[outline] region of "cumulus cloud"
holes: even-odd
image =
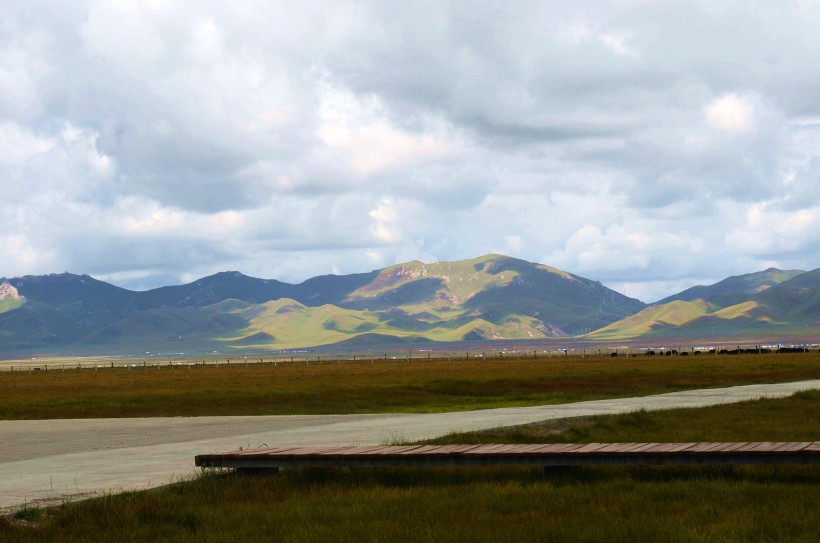
[[[379,242],[388,243],[394,243],[401,238],[394,226],[398,217],[395,209],[394,209],[392,200],[388,199],[383,199],[369,214],[374,221],[373,228],[373,235]]]
[[[714,128],[730,133],[746,132],[754,128],[754,107],[753,100],[749,98],[739,96],[735,94],[730,94],[721,97],[715,100],[708,105],[705,110],[706,117],[708,121]]]
[[[319,97],[320,101],[318,110],[320,121],[318,132],[322,140],[331,147],[345,151],[349,154],[348,161],[358,174],[366,176],[382,170],[400,165],[416,158],[445,154],[448,150],[447,144],[428,131],[420,134],[407,133],[391,125],[385,108],[378,96],[372,95],[358,98],[349,91],[334,84],[325,78],[319,83]]]
[[[758,203],[747,208],[745,222],[729,232],[727,236],[727,244],[741,250],[746,253],[775,257],[815,247],[820,243],[820,206],[792,211],[780,209],[769,203]]]
[[[71,4],[10,3],[0,21],[0,174],[3,258],[0,276],[72,270],[143,288],[227,269],[291,281],[327,272],[356,272],[406,259],[451,260],[496,251],[561,267],[652,300],[696,282],[770,266],[814,268],[820,205],[820,76],[814,66],[820,53],[820,11],[805,2],[792,5],[622,2],[408,3],[310,1],[250,3],[79,0]]]

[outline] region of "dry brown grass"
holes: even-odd
[[[368,363],[283,366],[214,366],[84,370],[0,373],[0,419],[19,419],[164,416],[296,414],[380,412],[428,412],[558,403],[613,397],[641,395],[687,389],[820,378],[820,353],[798,354],[679,357],[510,359],[493,359],[461,361],[401,361]]]

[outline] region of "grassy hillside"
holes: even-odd
[[[347,299],[351,301],[358,300],[375,302],[383,299],[384,295],[412,282],[423,280],[432,279],[446,295],[428,297],[433,308],[438,308],[461,304],[484,289],[507,285],[518,276],[518,272],[510,271],[498,273],[493,263],[497,259],[507,258],[500,255],[486,255],[474,259],[452,262],[444,262],[427,264],[417,261],[397,265],[386,268],[371,282],[351,293]]]
[[[820,270],[801,272],[770,269],[765,272],[730,278],[713,286],[721,288],[711,290],[712,294],[705,298],[689,301],[677,299],[667,303],[653,305],[637,314],[613,323],[586,336],[591,339],[619,339],[663,337],[677,337],[684,338],[725,337],[795,335],[820,334]],[[729,287],[745,289],[744,292],[729,292]],[[686,298],[685,291],[679,297]]]
[[[598,328],[643,309],[645,304],[608,289],[599,283],[573,275],[551,267],[499,255],[492,254],[469,260],[428,264],[413,262],[386,268],[370,283],[351,293],[346,302],[346,307],[382,309],[398,306],[412,314],[425,312],[441,318],[448,318],[465,313],[477,316],[499,327],[508,328],[507,320],[527,316],[543,323],[535,326],[551,331],[547,334],[537,333],[535,337],[570,334],[576,334]]]
[[[801,270],[780,270],[776,268],[770,268],[764,271],[730,277],[709,286],[699,285],[658,301],[655,305],[662,305],[675,300],[692,301],[698,299],[710,299],[723,294],[739,294],[754,295],[760,293],[769,288],[790,280],[805,273]]]
[[[676,300],[662,305],[654,305],[647,308],[637,314],[590,333],[586,337],[594,339],[622,339],[640,337],[661,330],[684,325],[711,312],[713,308],[705,300],[687,301]]]
[[[282,299],[251,307],[239,313],[248,319],[249,325],[234,335],[222,338],[227,344],[245,347],[272,348],[293,348],[336,343],[377,334],[383,338],[392,337],[397,339],[414,338],[448,342],[477,339],[527,339],[548,337],[553,333],[538,319],[520,315],[509,315],[499,323],[489,322],[477,316],[469,316],[466,311],[440,311],[410,313],[400,308],[393,308],[387,311],[353,310],[330,305],[309,307],[290,299]]]
[[[20,300],[14,298],[9,297],[0,299],[0,314],[11,310],[16,309],[21,306]]]

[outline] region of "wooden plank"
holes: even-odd
[[[749,452],[762,443],[763,442],[747,442],[744,446],[737,449],[736,452]]]
[[[777,452],[793,452],[800,451],[804,449],[812,443],[810,442],[788,442],[781,446],[776,449]]]
[[[721,453],[726,452],[731,449],[734,444],[730,442],[726,442],[722,443],[718,443],[715,447],[713,447],[708,451],[711,453]]]
[[[476,454],[488,454],[494,451],[499,449],[503,449],[507,445],[497,444],[487,444],[485,445],[481,445],[477,448],[469,451],[465,454],[475,455]]]
[[[316,456],[329,454],[334,452],[347,447],[306,447],[301,449],[287,452],[281,454],[290,455],[299,455]]]
[[[763,442],[759,442],[761,443],[757,443],[755,447],[746,450],[746,452],[754,452],[758,453],[765,452],[769,452],[774,450],[775,446],[779,446],[784,443]]]
[[[195,465],[209,467],[234,467],[238,469],[261,469],[277,467],[323,466],[454,465],[532,465],[617,464],[641,462],[686,464],[691,463],[820,463],[820,442],[735,442],[667,443],[589,443],[535,444],[429,445],[390,446],[384,445],[320,447],[278,447],[236,451],[219,454],[197,455]]]
[[[583,448],[586,444],[569,443],[567,444],[556,444],[548,446],[554,450],[550,451],[544,451],[547,452],[553,452],[562,454],[575,452],[579,449]]]
[[[378,446],[352,447],[345,449],[337,451],[334,454],[342,456],[349,455],[366,455],[373,454],[380,449],[384,448],[383,444]]]
[[[626,452],[632,448],[639,444],[633,443],[612,443],[602,448],[596,452],[603,453],[613,452],[620,453]]]
[[[717,451],[726,446],[726,442],[714,442],[711,446],[704,449],[704,452],[712,452]]]
[[[390,455],[397,454],[419,448],[419,445],[408,445],[406,446],[384,446],[382,450],[378,451],[377,455],[378,454]]]
[[[609,444],[605,443],[589,443],[578,449],[570,451],[572,454],[587,453],[595,452],[599,449],[603,448]]]
[[[629,450],[629,454],[642,453],[644,453],[647,449],[651,449],[653,447],[659,445],[659,443],[648,443],[646,444],[641,444],[640,446],[632,448]]]
[[[687,442],[685,443],[678,443],[674,444],[674,447],[670,448],[668,452],[671,453],[685,452],[685,451],[698,444],[695,442]]]
[[[658,443],[652,447],[643,451],[649,453],[668,453],[679,447],[681,445],[678,443]]]
[[[258,449],[257,452],[251,451],[243,451],[239,453],[243,455],[262,454],[271,455],[282,454],[286,454],[299,449],[299,447],[280,447],[278,448]]]
[[[295,447],[293,448],[278,451],[269,450],[263,454],[274,456],[285,455],[294,455],[314,454],[318,448],[312,447]]]
[[[424,452],[432,452],[440,446],[432,445],[423,445],[410,450],[397,453],[403,455],[418,454]]]
[[[472,445],[452,445],[453,449],[451,454],[462,454],[477,448],[482,445],[470,444]]]
[[[716,444],[715,442],[700,442],[684,450],[687,453],[701,453],[706,452],[710,448]]]
[[[520,452],[524,446],[521,444],[506,444],[502,445],[493,452],[496,454],[511,455],[516,454],[520,454]]]
[[[471,445],[421,445],[399,446],[374,445],[368,446],[304,447],[278,447],[259,449],[250,449],[219,454],[214,456],[229,457],[267,456],[271,457],[284,456],[292,457],[336,455],[341,456],[392,455],[414,455],[435,456],[456,454],[487,455],[555,454],[560,453],[599,454],[654,453],[660,454],[679,453],[703,454],[708,453],[756,453],[814,451],[820,450],[820,442],[702,442],[700,443],[598,443],[576,444],[493,444]]]
[[[618,452],[621,454],[627,454],[637,449],[644,447],[647,443],[623,443],[620,448]]]
[[[766,452],[776,452],[778,448],[783,446],[787,444],[789,442],[771,442],[768,447],[766,447],[762,449],[760,449],[761,452],[765,451]]]
[[[536,452],[544,446],[541,444],[530,444],[526,445],[520,445],[518,449],[515,454],[530,454]]]
[[[440,447],[439,453],[442,454],[455,455],[462,451],[467,450],[475,446],[455,445],[445,445]]]
[[[735,452],[741,450],[749,444],[748,442],[739,442],[735,443],[726,443],[727,447],[722,448],[720,452],[725,453]]]
[[[521,448],[521,444],[500,444],[494,446],[486,451],[486,454],[510,454],[517,450]]]

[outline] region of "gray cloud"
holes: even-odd
[[[1,276],[71,270],[142,288],[226,269],[286,280],[300,280],[319,273],[364,271],[404,259],[458,259],[496,251],[565,268],[652,301],[691,284],[774,265],[812,269],[820,235],[818,148],[820,141],[820,75],[815,68],[820,58],[820,9],[806,3],[688,2],[481,2],[261,2],[237,7],[227,2],[31,2],[6,4],[0,28],[0,214],[3,218]]]

